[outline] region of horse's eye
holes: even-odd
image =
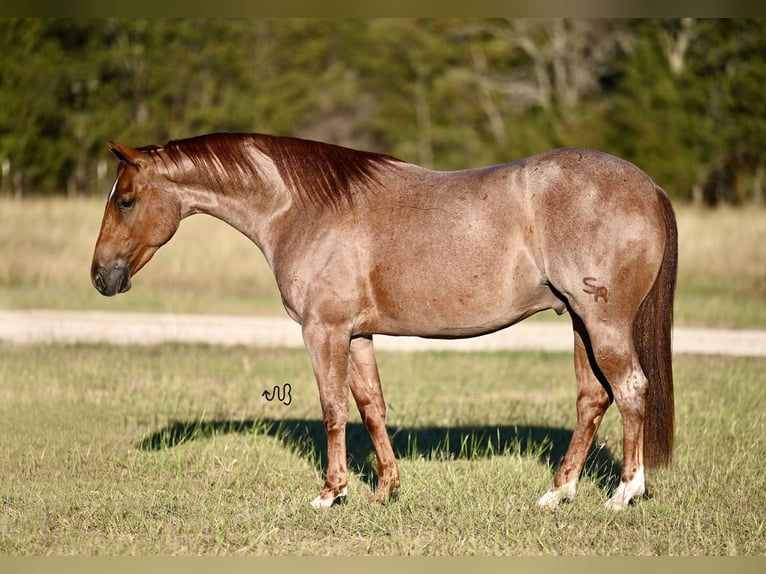
[[[132,197],[122,197],[117,199],[116,203],[119,210],[123,211],[127,211],[131,209],[136,203],[136,199]]]

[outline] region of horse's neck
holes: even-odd
[[[289,211],[293,201],[291,195],[284,188],[281,178],[277,181],[254,182],[252,188],[245,188],[234,182],[219,189],[200,185],[198,181],[190,179],[190,181],[182,183],[178,187],[182,208],[182,218],[196,214],[206,214],[223,221],[239,231],[261,248],[268,260],[275,238],[275,229],[280,218],[284,217]]]

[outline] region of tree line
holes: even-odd
[[[114,176],[114,163],[102,145],[107,138],[130,145],[155,144],[212,131],[247,131],[296,136],[387,153],[435,169],[458,169],[505,162],[558,146],[593,147],[636,162],[676,199],[710,204],[762,202],[766,140],[766,19],[441,19],[284,19],[234,20],[212,19],[0,19],[0,195],[83,194],[106,193]]]

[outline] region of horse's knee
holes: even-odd
[[[348,419],[348,409],[341,405],[325,404],[323,407],[323,422],[326,433],[333,433],[345,429]]]
[[[374,427],[381,424],[385,425],[386,412],[386,408],[385,404],[380,403],[377,401],[373,401],[359,406],[360,414],[364,423],[366,428]]]
[[[353,381],[351,387],[355,402],[358,410],[366,427],[369,428],[369,424],[375,424],[379,421],[384,421],[386,416],[386,405],[381,392],[379,385],[368,385],[363,382]],[[377,387],[378,391],[374,391]]]

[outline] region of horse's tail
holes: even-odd
[[[672,335],[673,311],[678,259],[678,238],[676,220],[670,201],[664,191],[656,187],[661,209],[666,238],[662,263],[654,284],[639,308],[632,330],[633,341],[643,370],[649,382],[647,389],[643,449],[646,467],[666,466],[672,462],[674,434],[674,400],[671,339]]]

